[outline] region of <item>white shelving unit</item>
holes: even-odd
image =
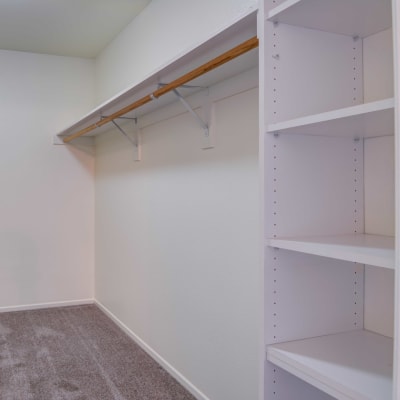
[[[393,222],[396,215],[393,196],[396,181],[394,139],[397,134],[394,122],[398,113],[393,93],[372,93],[376,88],[393,86],[395,81],[379,68],[392,62],[394,49],[392,44],[384,41],[397,33],[388,33],[392,28],[392,6],[397,0],[263,0],[260,17],[261,53],[260,62],[261,135],[264,182],[264,305],[266,354],[263,400],[326,400],[331,398],[350,400],[397,400],[397,355],[392,348],[397,342],[397,332],[393,330],[393,320],[379,316],[389,312],[372,305],[375,299],[386,299],[376,304],[394,304],[394,319],[398,312],[393,296],[393,287],[397,272],[397,251]],[[373,65],[369,62],[375,55],[380,61]],[[384,79],[392,79],[392,85],[383,84]]]

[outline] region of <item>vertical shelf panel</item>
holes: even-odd
[[[266,248],[266,258],[269,267],[265,273],[265,291],[266,343],[270,344],[358,329],[363,328],[363,296],[364,267],[359,264],[277,249]]]
[[[265,223],[268,228],[266,233],[268,238],[281,237],[330,235],[337,235],[364,231],[363,220],[363,145],[362,141],[355,142],[351,139],[330,137],[310,136],[280,135],[276,137],[272,135],[266,135],[265,140],[266,170],[265,185],[269,192],[266,197],[265,212]]]

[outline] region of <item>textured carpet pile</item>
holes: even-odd
[[[195,400],[192,396],[173,378],[152,359],[94,305],[53,309],[0,313],[0,400]]]

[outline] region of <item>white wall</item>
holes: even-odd
[[[96,151],[96,298],[148,346],[180,373],[197,390],[211,400],[256,400],[258,395],[260,319],[259,267],[258,146],[258,89],[252,89],[216,102],[216,128],[217,136],[216,149],[201,150],[202,131],[191,116],[186,113],[143,128],[143,160],[133,163],[132,147],[121,134],[113,132],[98,137]],[[213,93],[232,87],[233,80],[213,89]],[[251,72],[257,78],[257,70]]]
[[[1,194],[0,201],[0,309],[9,309],[23,305],[55,302],[74,301],[93,297],[93,267],[94,263],[93,228],[94,221],[93,157],[85,152],[65,146],[52,146],[52,137],[60,128],[69,123],[93,106],[93,61],[9,51],[0,51],[0,118],[1,122],[0,175]]]
[[[102,52],[96,60],[96,78],[97,102],[101,103],[121,91],[136,84],[159,69],[213,36],[224,28],[229,26],[242,17],[257,9],[258,0],[153,0],[112,43]]]
[[[143,130],[143,161],[134,163],[131,145],[116,132],[96,138],[96,279],[96,299],[148,347],[200,399],[225,400],[254,400],[258,398],[259,382],[261,314],[259,251],[258,138],[258,106],[257,89],[217,102],[217,148],[207,151],[201,150],[201,130],[187,113],[147,127]],[[256,9],[258,0],[155,0],[96,58],[96,99],[99,103],[138,83]]]

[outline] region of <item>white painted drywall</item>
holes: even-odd
[[[258,398],[260,319],[259,233],[258,152],[258,89],[253,89],[216,102],[215,129],[217,133],[216,148],[209,150],[201,150],[201,130],[192,117],[186,113],[143,128],[143,142],[142,161],[134,163],[131,145],[117,131],[96,137],[96,299],[183,376],[191,384],[211,400],[254,400]],[[232,81],[221,84],[221,91],[232,85]]]
[[[0,50],[0,111],[1,129],[0,164],[0,308],[11,308],[26,305],[59,302],[67,302],[93,298],[93,286],[94,246],[93,242],[94,208],[93,156],[82,150],[52,144],[52,136],[64,126],[80,116],[93,106],[93,61],[78,59]]]
[[[259,265],[258,144],[258,106],[257,91],[253,90],[217,103],[217,148],[209,151],[201,150],[201,131],[188,113],[145,128],[143,138],[143,161],[134,164],[130,144],[115,132],[96,138],[96,299],[179,373],[198,396],[215,400],[254,400],[258,398],[259,383],[261,312]],[[139,82],[256,9],[258,0],[155,0],[96,58],[96,102],[100,103]]]
[[[244,16],[257,9],[258,5],[258,0],[153,0],[96,59],[96,78],[97,102],[100,103],[115,95],[119,92],[138,83],[151,74],[205,41]]]

